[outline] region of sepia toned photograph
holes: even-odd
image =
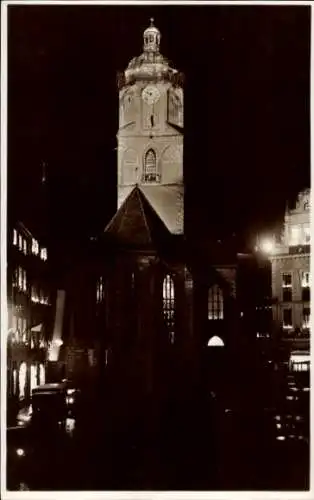
[[[7,47],[2,46],[2,133],[1,192],[7,192],[0,223],[5,229],[6,245],[1,245],[1,269],[5,282],[1,319],[2,356],[5,416],[1,423],[4,430],[5,491],[51,492],[175,492],[310,492],[310,331],[311,327],[310,218],[310,95],[311,5],[183,3],[159,2],[22,3],[8,2],[2,8],[2,33]]]

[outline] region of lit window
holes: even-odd
[[[39,245],[37,240],[33,238],[32,239],[32,253],[36,255],[38,255],[39,251]]]
[[[13,371],[13,395],[16,395],[17,391],[17,371],[15,368]]]
[[[310,323],[310,308],[308,307],[303,309],[303,322],[302,327],[305,329],[309,329]]]
[[[223,293],[221,289],[218,285],[214,285],[209,289],[208,294],[208,319],[211,320],[218,320],[223,319]]]
[[[293,246],[298,245],[300,242],[300,228],[297,226],[293,226],[291,227],[290,240],[290,245]]]
[[[45,248],[41,248],[40,253],[40,258],[45,261],[47,260],[47,249]]]
[[[13,229],[13,245],[15,245],[16,246],[18,242],[18,234],[16,229]]]
[[[32,286],[31,291],[31,301],[35,303],[38,303],[39,301],[39,299],[37,291],[35,286]]]
[[[27,284],[26,271],[24,270],[22,270],[23,282],[23,291],[26,291],[27,289]]]
[[[26,256],[27,253],[27,243],[26,239],[23,239],[23,251]]]
[[[149,149],[151,150],[148,150],[145,156],[144,163],[144,173],[143,178],[144,182],[155,182],[158,180],[157,169],[156,155],[154,151],[155,150]]]
[[[172,278],[169,274],[165,276],[163,283],[163,313],[166,324],[168,328],[169,336],[171,343],[174,343],[175,327],[175,302],[174,287],[174,283]]]
[[[291,308],[287,308],[283,310],[283,328],[287,329],[291,329],[292,327],[292,310]]]
[[[21,250],[22,252],[23,248],[23,240],[22,235],[19,234],[19,243],[18,247],[19,245],[19,250]]]
[[[96,289],[96,302],[99,303],[104,299],[104,290],[103,277],[100,277],[98,281],[97,280]]]
[[[18,267],[18,288],[21,290],[23,290],[23,269],[20,267]]]
[[[220,337],[216,336],[213,336],[208,342],[208,347],[222,347],[224,346],[224,342],[223,341]]]
[[[26,378],[27,374],[27,367],[25,362],[22,362],[20,366],[19,373],[19,384],[20,392],[19,396],[22,400],[25,396]]]

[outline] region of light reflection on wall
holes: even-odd
[[[45,368],[43,364],[40,364],[39,369],[39,384],[41,385],[45,384]]]
[[[37,365],[31,365],[30,374],[30,390],[32,391],[38,385],[37,382]]]

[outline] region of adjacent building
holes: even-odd
[[[294,208],[287,207],[284,220],[284,226],[281,241],[272,248],[269,256],[272,268],[272,292],[274,300],[273,309],[273,319],[279,327],[281,332],[281,340],[289,346],[290,351],[294,351],[291,361],[295,370],[308,370],[309,358],[306,354],[309,350],[310,328],[310,237],[310,190],[307,189],[299,193]]]
[[[28,402],[32,388],[45,381],[47,351],[51,325],[51,287],[49,282],[48,265],[48,254],[46,245],[41,243],[22,222],[18,221],[9,226],[8,235],[8,256],[7,275],[8,309],[7,364],[7,388],[9,401],[14,400]]]

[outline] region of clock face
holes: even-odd
[[[142,93],[142,97],[145,103],[146,102],[148,104],[152,104],[156,103],[159,99],[160,97],[160,93],[157,87],[153,86],[147,86],[143,91]]]

